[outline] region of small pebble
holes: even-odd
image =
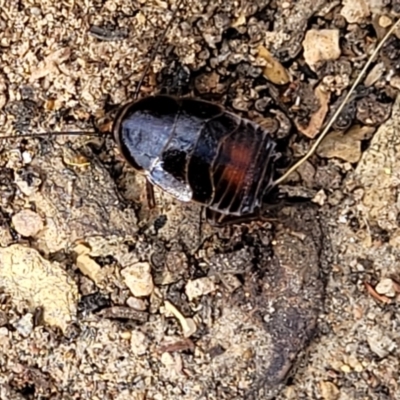
[[[339,30],[335,29],[324,29],[320,30],[310,29],[306,34],[303,42],[304,52],[304,57],[307,63],[312,69],[319,63],[323,61],[334,60],[338,59],[340,57],[341,53],[339,45]]]
[[[33,315],[34,314],[28,313],[23,316],[23,317],[13,324],[13,325],[20,335],[24,337],[28,337],[31,333],[33,329],[34,325],[33,324]]]
[[[4,327],[1,327],[0,330],[0,337],[3,337],[8,336],[9,331],[8,328]]]
[[[340,368],[341,371],[345,373],[350,373],[351,371],[351,369],[349,365],[345,364],[343,364]]]
[[[396,343],[389,338],[389,337],[384,335],[383,332],[377,330],[375,331],[369,331],[367,337],[367,341],[372,352],[379,356],[380,358],[384,358],[392,352],[396,347]]]
[[[370,15],[370,11],[368,3],[366,0],[343,0],[343,7],[340,13],[345,18],[348,23],[360,23],[364,22],[366,18]]]
[[[123,331],[125,332],[121,332],[120,336],[123,340],[127,340],[131,339],[132,335],[130,331]]]
[[[38,7],[31,7],[30,10],[31,14],[35,16],[40,16],[41,14],[41,9]]]
[[[324,400],[336,400],[339,398],[340,392],[336,385],[332,382],[328,381],[322,381],[324,382],[320,382],[320,389],[321,395]]]
[[[321,189],[314,197],[311,201],[321,206],[323,206],[325,203],[327,199],[327,196],[323,189]]]
[[[211,279],[207,277],[197,279],[188,281],[187,285],[186,283],[185,291],[190,301],[193,300],[193,299],[212,292],[216,290],[216,288],[215,284]]]
[[[147,308],[146,302],[143,300],[132,296],[127,299],[126,304],[130,307],[136,310],[141,311],[145,311]]]
[[[375,65],[368,74],[364,81],[364,85],[368,87],[369,87],[376,83],[383,75],[385,71],[385,66],[383,62],[380,62]]]
[[[131,333],[131,349],[134,354],[138,356],[140,356],[145,355],[148,349],[149,343],[148,339],[144,333],[138,330],[133,330]]]
[[[352,163],[358,162],[362,155],[361,141],[370,138],[374,131],[374,128],[365,126],[361,127],[355,125],[344,134],[338,131],[330,132],[322,141],[316,153],[321,157],[328,158],[337,158]]]
[[[242,285],[241,281],[233,274],[225,274],[227,275],[223,275],[223,283],[228,292],[232,293]]]
[[[15,183],[18,188],[25,196],[29,197],[31,196],[39,190],[40,186],[42,183],[41,179],[38,178],[33,176],[28,181],[17,175],[15,178]]]
[[[187,338],[193,335],[197,330],[197,326],[195,322],[192,318],[186,318],[184,323],[182,324],[181,322],[182,327],[183,335]]]
[[[385,15],[381,15],[383,16],[380,16],[378,22],[380,27],[385,28],[387,28],[392,25],[393,21],[392,23],[392,19]]]
[[[15,229],[21,236],[28,237],[33,237],[37,235],[43,228],[43,222],[41,218],[38,214],[33,211],[28,209],[24,209],[16,214],[12,217],[12,222]]]
[[[175,364],[175,361],[173,357],[170,353],[166,352],[164,352],[161,356],[161,362],[166,366],[171,366]]]
[[[264,68],[263,74],[268,80],[277,85],[284,85],[290,82],[290,78],[289,74],[284,66],[270,53],[268,49],[263,46],[259,46],[258,50],[259,52],[259,56],[266,61],[266,65]]]
[[[25,165],[30,164],[32,162],[32,158],[31,154],[27,151],[24,151],[22,154],[22,160]]]
[[[376,285],[375,289],[378,294],[384,295],[388,297],[395,297],[396,295],[395,286],[393,280],[389,278],[384,278]]]
[[[122,270],[121,274],[124,278],[127,286],[130,290],[133,296],[139,297],[148,296],[153,292],[154,286],[152,277],[150,264],[146,262],[140,262],[127,267]]]
[[[400,77],[396,75],[394,76],[390,79],[390,85],[396,89],[400,90]]]
[[[362,372],[364,368],[363,367],[362,365],[354,355],[349,357],[347,361],[350,366],[354,371],[358,372]]]

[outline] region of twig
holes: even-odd
[[[307,160],[311,157],[318,147],[348,102],[351,96],[363,77],[367,70],[382,47],[388,39],[393,32],[399,27],[400,23],[400,18],[391,28],[384,37],[375,49],[369,58],[367,62],[354,82],[349,91],[345,97],[343,101],[334,114],[319,137],[313,145],[306,155],[297,162],[283,175],[275,181],[276,185],[282,183],[291,174],[296,170]]]

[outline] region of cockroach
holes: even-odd
[[[245,222],[258,217],[263,205],[269,205],[278,185],[311,156],[330,128],[381,47],[397,26],[398,22],[392,27],[377,47],[342,103],[308,153],[283,175],[277,176],[276,162],[280,156],[277,150],[277,144],[268,131],[259,125],[247,119],[240,117],[213,103],[191,98],[181,98],[164,95],[154,95],[138,100],[141,86],[159,47],[172,23],[183,1],[179,0],[170,20],[154,48],[137,86],[133,100],[119,108],[113,122],[112,133],[121,153],[128,164],[147,178],[147,190],[149,203],[154,203],[153,185],[157,186],[182,202],[195,202],[204,207],[208,221],[217,225],[225,223]],[[52,134],[87,134],[89,132],[58,132]],[[44,136],[40,135],[21,135],[18,137]]]
[[[230,221],[247,220],[258,215],[261,206],[274,186],[274,163],[278,156],[275,142],[266,130],[254,123],[229,112],[220,106],[196,99],[174,97],[158,95],[129,103],[119,110],[114,122],[112,131],[121,153],[130,165],[145,175],[150,183],[159,187],[181,201],[185,202],[194,201],[205,207],[208,219],[216,222],[229,219]]]

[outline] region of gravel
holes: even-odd
[[[264,220],[216,229],[201,220],[199,205],[180,203],[156,189],[156,209],[147,206],[144,179],[124,163],[106,129],[117,105],[131,100],[150,54],[170,18],[175,1],[83,1],[0,2],[0,122],[2,133],[16,136],[0,144],[0,399],[180,399],[339,399],[399,400],[400,288],[399,263],[400,258],[398,136],[400,120],[399,73],[400,38],[393,34],[324,143],[324,147],[282,186],[289,201],[275,210],[267,210]],[[185,0],[156,55],[141,88],[141,96],[162,92],[178,95],[193,95],[216,102],[269,128],[288,164],[307,152],[323,121],[332,115],[378,41],[395,20],[399,2],[343,1],[221,1]],[[22,133],[101,129],[103,136],[51,136],[40,138],[17,138]]]

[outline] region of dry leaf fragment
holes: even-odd
[[[351,163],[355,163],[359,161],[361,157],[361,140],[367,139],[376,129],[366,126],[362,127],[358,126],[353,126],[348,132],[344,133],[335,131],[328,134],[321,143],[316,153],[321,157],[328,158],[338,158]]]
[[[269,80],[273,83],[279,85],[284,85],[290,82],[290,77],[286,69],[264,46],[258,46],[258,55],[262,58],[268,62],[264,68],[263,73],[264,77]]]
[[[171,353],[172,352],[186,351],[187,350],[194,351],[195,347],[195,344],[190,339],[186,338],[185,339],[177,341],[170,343],[166,343],[162,344],[158,350],[159,353],[163,353],[167,352]]]
[[[246,16],[243,12],[241,13],[240,13],[236,20],[231,24],[231,27],[234,28],[245,25],[246,21]]]
[[[364,81],[364,86],[369,87],[373,85],[380,79],[381,79],[384,73],[386,68],[384,63],[383,62],[379,62],[373,67],[366,77]]]
[[[320,85],[315,89],[314,93],[319,102],[320,106],[318,110],[311,116],[308,126],[304,128],[299,124],[295,124],[300,132],[309,138],[312,139],[317,135],[320,130],[325,119],[325,117],[328,111],[328,105],[330,97],[330,93],[326,91]]]
[[[69,59],[71,52],[71,48],[61,48],[48,55],[43,61],[41,61],[37,67],[32,69],[30,79],[31,83],[46,76],[51,73],[58,73],[58,65]]]
[[[105,273],[102,269],[100,265],[86,254],[80,254],[76,260],[76,264],[79,269],[84,275],[88,277],[98,286],[100,286],[105,277]]]

